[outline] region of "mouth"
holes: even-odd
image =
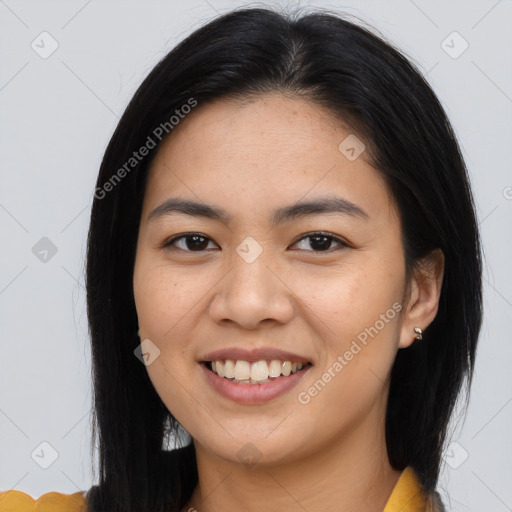
[[[203,355],[198,361],[206,382],[216,393],[229,400],[241,404],[251,405],[262,404],[288,394],[304,379],[314,365],[314,361],[306,357],[269,346],[257,348],[250,350],[238,347],[220,349]]]
[[[295,374],[306,371],[313,364],[308,361],[295,361],[275,359],[268,360],[262,359],[255,361],[249,361],[241,359],[217,359],[209,361],[204,361],[202,364],[211,372],[223,379],[236,384],[263,385],[274,381],[286,379]]]

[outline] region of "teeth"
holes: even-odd
[[[269,369],[266,361],[262,360],[252,364],[251,369],[251,380],[259,382],[267,379],[269,373]]]
[[[281,374],[281,362],[277,360],[272,360],[269,366],[269,376],[272,377],[279,377]]]
[[[225,375],[225,370],[224,366],[221,361],[214,361],[216,372],[220,377],[224,377]]]
[[[262,360],[255,362],[249,362],[242,360],[227,360],[225,361],[217,360],[211,362],[212,371],[220,376],[234,381],[240,383],[254,384],[267,382],[282,375],[286,377],[301,370],[307,363],[299,363],[287,361],[272,360],[269,362]]]
[[[234,372],[234,378],[237,380],[241,381],[249,379],[251,375],[251,372],[250,363],[246,361],[238,360],[235,365]]]
[[[234,367],[235,369],[235,364],[233,360],[226,360],[224,364],[224,373],[225,373],[224,377],[229,378],[234,378],[235,376]],[[217,362],[222,365],[221,361],[216,361],[217,364]]]

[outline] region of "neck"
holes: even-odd
[[[278,510],[318,512],[328,510],[340,512],[382,512],[401,473],[390,466],[386,449],[384,425],[376,424],[375,417],[368,417],[349,432],[345,432],[337,439],[324,443],[324,449],[317,450],[309,456],[283,463],[263,465],[259,463],[251,467],[215,456],[199,444],[195,443],[199,479],[198,484],[189,502],[183,511],[212,512],[222,510],[243,510],[249,512],[265,510]]]

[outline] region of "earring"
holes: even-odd
[[[421,328],[417,327],[415,327],[414,330],[417,334],[416,339],[418,340],[422,340],[422,334],[423,332]]]
[[[140,330],[137,330],[137,336],[140,337]]]

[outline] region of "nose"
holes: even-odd
[[[249,263],[235,253],[232,259],[232,266],[216,288],[217,292],[210,304],[209,311],[211,319],[218,323],[234,323],[245,329],[250,330],[256,329],[260,324],[273,321],[280,324],[288,323],[293,316],[294,311],[293,302],[293,293],[288,286],[284,277],[272,263],[271,259],[261,255],[254,261]]]

